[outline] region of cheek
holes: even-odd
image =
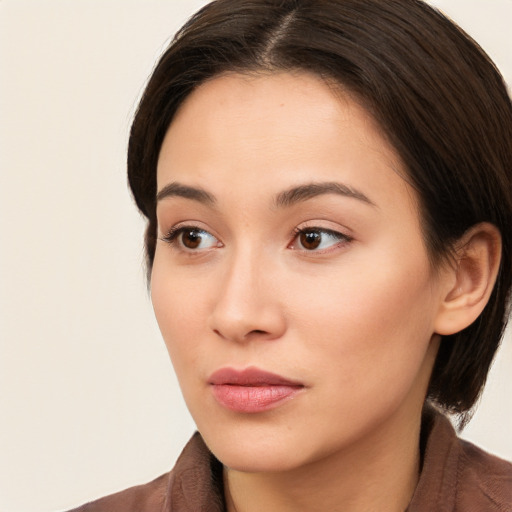
[[[381,265],[368,265],[363,262],[357,265],[347,265],[347,272],[341,267],[319,283],[311,282],[306,295],[298,289],[292,290],[289,296],[290,305],[299,321],[296,334],[308,345],[312,356],[324,372],[329,372],[345,385],[358,385],[363,380],[369,383],[387,378],[394,372],[401,372],[405,378],[412,378],[422,362],[433,332],[434,303],[432,296],[428,264],[423,258],[405,262],[403,266],[387,265],[383,258],[377,258]]]
[[[204,321],[201,311],[201,295],[195,287],[181,277],[178,272],[171,272],[161,265],[156,256],[151,277],[151,298],[156,319],[168,351],[178,376],[187,365],[193,364],[196,358],[200,338],[199,334],[201,326]]]

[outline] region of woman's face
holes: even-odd
[[[152,296],[155,312],[190,412],[212,452],[227,466],[248,471],[271,471],[292,469],[360,446],[386,444],[418,421],[437,347],[434,323],[446,287],[441,274],[432,272],[422,238],[415,191],[399,176],[404,170],[401,161],[369,114],[346,94],[335,92],[312,74],[279,74],[255,76],[229,75],[213,79],[193,92],[181,107],[164,140],[158,163],[158,239],[152,275]]]

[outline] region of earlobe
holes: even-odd
[[[455,261],[453,267],[448,269],[446,279],[447,285],[435,323],[435,332],[441,335],[449,335],[461,331],[475,321],[483,310],[488,301],[493,289],[497,276],[501,258],[501,234],[495,226],[489,223],[480,223],[469,229],[458,242],[455,255]]]

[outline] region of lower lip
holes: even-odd
[[[267,411],[277,407],[286,401],[292,398],[304,388],[300,386],[274,385],[243,386],[235,385],[219,384],[221,385],[212,385],[212,392],[217,401],[223,406],[234,411],[244,413],[255,413]]]

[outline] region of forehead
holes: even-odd
[[[355,95],[331,80],[327,81],[311,73],[300,71],[295,72],[255,73],[250,74],[228,73],[216,77],[202,84],[189,95],[178,109],[168,130],[173,132],[176,125],[186,125],[189,130],[201,120],[201,130],[206,135],[214,135],[220,126],[240,127],[246,130],[253,128],[256,136],[259,129],[271,134],[281,128],[281,134],[303,136],[307,133],[309,127],[316,132],[322,128],[322,121],[347,121],[354,122],[355,118],[366,125],[367,129],[365,136],[375,136],[380,137],[384,135],[377,122],[357,100]],[[353,136],[359,134],[354,129]]]
[[[228,74],[210,80],[191,93],[179,109],[166,135],[160,153],[157,176],[159,190],[173,180],[199,186],[206,185],[214,190],[223,184],[235,190],[237,184],[271,190],[290,187],[292,181],[341,180],[364,186],[372,195],[372,189],[386,188],[402,194],[405,183],[399,175],[403,173],[403,166],[399,157],[372,116],[348,93],[307,72],[248,75]]]

